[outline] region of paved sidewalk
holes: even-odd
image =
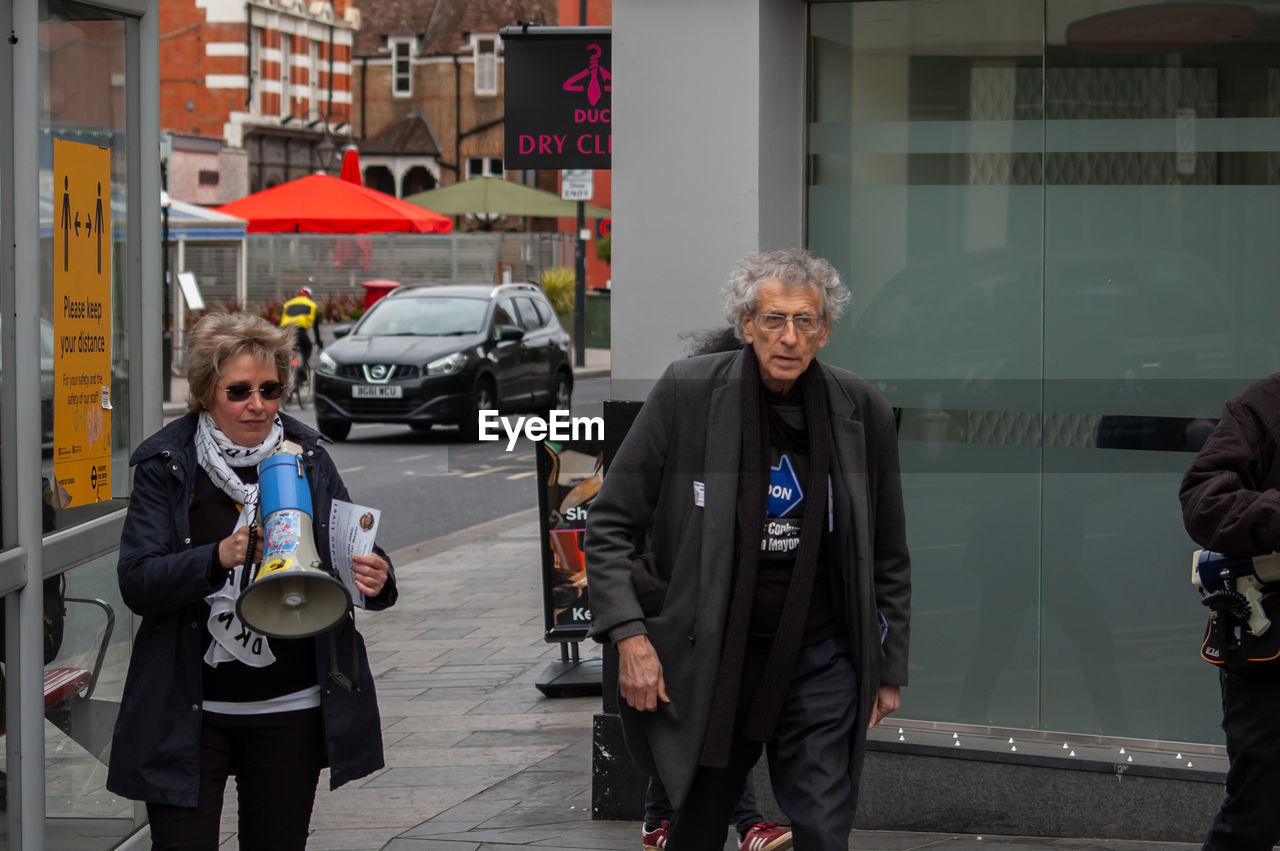
[[[489,851],[527,846],[545,849],[639,849],[639,825],[633,822],[592,821],[590,814],[592,717],[600,708],[600,698],[549,699],[537,692],[535,683],[546,664],[558,658],[558,647],[543,643],[537,512],[529,510],[401,550],[396,558],[401,600],[387,612],[359,614],[378,688],[387,758],[386,769],[331,793],[327,788],[327,772],[322,778],[308,846],[313,851]],[[1019,849],[1193,849],[1197,845],[908,833],[854,832],[850,849],[984,848]],[[233,788],[223,818],[224,848],[236,848]],[[583,644],[584,657],[599,655],[595,644]]]

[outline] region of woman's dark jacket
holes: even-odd
[[[192,413],[169,424],[147,439],[130,458],[136,469],[119,551],[118,576],[124,603],[142,618],[134,643],[112,745],[107,785],[109,791],[131,799],[176,806],[197,806],[203,658],[208,637],[202,626],[208,615],[202,600],[215,590],[207,575],[216,545],[190,546],[189,513],[198,466],[194,438],[198,414]],[[378,708],[364,643],[349,615],[335,629],[338,669],[349,679],[356,659],[359,668],[355,691],[344,688],[331,677],[331,644],[328,633],[316,636],[316,675],[319,682],[331,789],[373,772],[384,765]],[[319,433],[282,412],[285,438],[302,446],[313,497],[315,544],[324,562],[330,563],[327,523],[332,499],[350,500],[332,459],[318,443]],[[368,610],[391,607],[397,596],[393,570],[379,596],[366,600]]]

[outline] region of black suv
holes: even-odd
[[[423,431],[436,424],[457,424],[464,439],[477,438],[479,409],[569,409],[573,381],[568,339],[540,288],[530,284],[417,286],[400,288],[375,303],[353,328],[323,351],[316,360],[315,406],[318,431],[334,440],[345,440],[353,423],[403,423]]]

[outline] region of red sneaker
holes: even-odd
[[[660,826],[651,831],[647,830],[642,826],[642,849],[665,849],[667,841],[668,832],[670,824],[668,819],[661,820]]]
[[[740,851],[784,851],[792,848],[792,833],[790,828],[781,826],[777,823],[756,822],[747,832],[740,844]]]

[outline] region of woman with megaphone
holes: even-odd
[[[246,313],[212,313],[191,328],[188,346],[189,413],[150,436],[130,458],[136,469],[120,546],[118,574],[124,602],[143,619],[136,635],[111,749],[107,789],[146,804],[154,849],[216,849],[227,777],[236,776],[241,849],[305,849],[319,773],[327,765],[332,789],[384,766],[378,707],[363,641],[356,629],[346,590],[332,578],[327,528],[331,502],[350,497],[316,430],[277,410],[292,378],[293,333]],[[387,609],[397,598],[394,574],[385,553],[375,545],[372,555],[351,557],[351,574],[368,610]],[[294,624],[262,633],[243,622],[236,603],[249,588],[259,600],[280,602],[289,617],[272,619],[271,605],[256,604],[265,622]],[[255,579],[265,539],[277,575]],[[338,600],[318,617],[307,598]],[[281,467],[287,467],[297,485],[277,486]],[[309,563],[286,569],[293,555]]]

